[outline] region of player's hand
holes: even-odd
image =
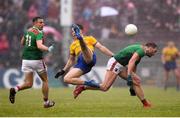
[[[65,71],[63,69],[59,71],[58,71],[55,76],[55,78],[57,78],[63,75],[64,75]]]
[[[133,84],[132,78],[131,75],[128,75],[127,80],[127,84],[128,86],[132,86]]]
[[[48,49],[49,52],[52,52],[54,50],[54,46],[52,44]]]

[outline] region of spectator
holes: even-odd
[[[3,63],[7,65],[8,65],[8,61],[7,63],[6,59],[8,59],[9,52],[8,54],[9,50],[9,44],[8,40],[7,35],[8,34],[4,33],[0,35],[0,58],[1,56],[0,60],[2,64]]]

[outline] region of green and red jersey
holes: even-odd
[[[33,26],[33,27],[27,30],[24,35],[24,46],[23,50],[22,59],[31,60],[39,60],[43,58],[43,52],[39,49],[38,48],[36,42],[38,40],[43,40],[43,32],[36,27]]]
[[[143,49],[141,44],[133,44],[135,45],[131,45],[121,50],[114,55],[114,57],[116,60],[117,61],[122,65],[124,66],[128,65],[129,61],[135,52],[139,55],[140,59],[135,63],[136,65],[140,62],[141,58],[145,56],[145,53]]]

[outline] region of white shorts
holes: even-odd
[[[117,74],[118,74],[123,70],[127,68],[125,67],[116,61],[114,57],[111,57],[108,62],[107,67],[106,69],[112,71]]]
[[[22,71],[25,72],[34,72],[34,71],[38,73],[42,73],[47,71],[47,67],[43,60],[22,60]]]

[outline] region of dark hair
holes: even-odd
[[[37,21],[39,19],[44,19],[42,17],[38,16],[36,18],[35,16],[32,20],[33,23]]]
[[[155,48],[157,48],[157,45],[153,42],[149,42],[145,44],[145,46]]]
[[[84,29],[83,25],[79,24],[75,24],[81,29],[79,30],[83,30]]]

